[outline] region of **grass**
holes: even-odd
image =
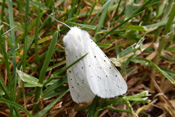
[[[29,0],[24,1],[22,0],[15,1],[5,0],[1,0],[0,5],[1,20],[0,29],[0,88],[0,115],[5,116],[33,116],[37,117],[46,116],[66,116],[70,115],[75,116],[120,116],[175,116],[174,96],[175,70],[174,64],[175,60],[174,29],[175,17],[175,0],[132,0],[128,1],[116,0],[83,1],[73,0],[72,1],[56,0],[35,1]],[[71,26],[78,26],[90,33],[91,37],[108,56],[117,65],[126,81],[129,88],[126,94],[112,99],[103,99],[96,97],[90,102],[79,104],[74,103],[71,98],[67,82],[66,70],[85,57],[88,53],[80,58],[71,65],[66,67],[66,63],[64,49],[62,42],[63,36],[70,30],[65,26],[59,23],[47,15],[50,15],[56,19],[61,21]]]

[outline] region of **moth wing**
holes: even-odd
[[[97,96],[104,98],[111,98],[126,93],[127,89],[127,85],[125,81],[118,70],[116,68],[111,62],[107,56],[104,53],[96,44],[95,42],[90,39],[89,38],[88,45],[89,45],[88,48],[89,53],[85,59],[86,59],[87,63],[86,65],[88,82],[91,89]]]
[[[87,80],[86,73],[85,64],[87,63],[86,60],[87,59],[82,59],[77,63],[67,70],[67,74],[69,87],[72,99],[76,102],[78,103],[85,102],[92,100],[95,96],[93,92],[92,92]],[[83,32],[78,32],[82,30],[75,28],[77,27],[73,27],[69,32],[63,39],[63,41],[70,41],[68,42],[64,42],[67,43],[67,47],[65,47],[66,57],[66,62],[67,66],[71,64],[77,60],[77,59],[81,57],[87,53],[86,49],[84,49],[84,42],[82,41],[75,42],[78,40],[81,40],[82,36]]]

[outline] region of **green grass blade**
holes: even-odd
[[[29,111],[25,109],[25,108],[18,104],[12,101],[7,100],[3,98],[0,98],[0,102],[3,103],[13,106],[20,109],[26,113],[29,117],[33,117],[32,116],[29,112]]]
[[[127,100],[132,101],[132,103],[148,103],[149,102],[148,97],[149,96],[151,95],[147,92],[149,91],[145,91],[141,92],[141,93],[129,96],[126,96]],[[107,106],[108,105],[115,105],[122,104],[126,104],[126,103],[123,97],[118,97],[120,98],[114,99],[107,101],[105,105]]]
[[[56,89],[62,85],[67,82],[67,78],[65,77],[66,78],[62,78],[56,82],[52,85],[48,87],[46,87],[48,88],[44,90],[42,94],[42,97],[45,97],[47,94]]]
[[[92,4],[92,6],[89,13],[88,12],[88,16],[85,21],[84,24],[86,24],[90,18],[91,15],[94,9],[96,4],[97,4],[97,1],[94,1]]]
[[[40,66],[40,60],[38,50],[38,42],[39,28],[40,14],[40,7],[41,7],[39,4],[38,10],[36,22],[36,26],[34,38],[35,42],[35,51],[36,59],[38,67],[39,71],[40,69],[41,64]]]
[[[132,116],[133,117],[137,117],[138,115],[137,116],[133,109],[130,103],[126,97],[123,97],[123,98],[125,101],[129,109],[130,113]]]
[[[8,91],[8,90],[4,84],[1,77],[0,78],[0,85],[2,89],[5,93],[5,95],[9,98],[7,99],[11,100],[11,97]]]
[[[96,108],[98,104],[99,97],[97,96],[96,96],[93,101],[91,105],[89,106],[88,117],[94,117],[94,116],[96,109]]]
[[[18,7],[20,19],[22,29],[23,27],[24,29],[24,23],[23,12],[24,4],[24,0],[18,0]]]
[[[41,110],[43,111],[41,111],[34,116],[35,117],[41,117],[45,114],[58,102],[67,92],[67,91],[62,94],[52,102],[47,106],[43,109]]]
[[[106,8],[106,7],[111,1],[112,0],[107,0],[105,4],[103,6],[98,12],[94,18],[93,19],[91,23],[89,24],[93,25],[95,22],[97,18],[104,8]]]
[[[6,67],[7,71],[7,75],[9,80],[9,87],[13,86],[12,85],[12,79],[9,65],[8,57],[6,51],[6,49],[4,45],[5,45],[3,40],[4,40],[2,36],[3,30],[2,28],[0,31],[0,48],[3,55]],[[5,0],[3,0],[2,6],[1,9],[1,21],[0,23],[1,25],[4,20],[3,18],[4,14],[5,2]]]
[[[115,14],[115,16],[118,16],[118,12],[119,8],[120,5],[122,0],[117,1],[118,3]]]
[[[101,40],[115,30],[120,27],[124,24],[128,22],[128,21],[142,12],[142,11],[146,6],[147,5],[152,1],[150,0],[149,0],[143,4],[140,8],[133,13],[133,15],[121,23],[117,26],[113,28],[108,32],[98,39],[97,42],[101,41]]]
[[[45,57],[46,57],[43,64],[42,68],[40,72],[39,81],[39,83],[43,84],[44,78],[48,67],[50,62],[50,60],[54,51],[54,48],[56,44],[58,37],[58,32],[55,32],[54,34],[48,50]],[[41,87],[37,87],[35,95],[34,103],[35,101],[35,103],[39,101],[38,100],[41,95],[42,88]],[[38,111],[39,103],[38,103],[34,105],[33,110],[34,113]]]
[[[10,28],[13,28],[15,26],[14,23],[13,10],[12,3],[14,3],[10,0],[7,0],[8,6],[8,12],[9,16]],[[15,37],[15,33],[14,29],[10,31],[10,36],[11,34],[10,39],[12,43],[13,47],[15,47],[16,43],[15,45],[16,40]],[[16,68],[16,53],[13,53],[12,61],[13,63],[13,70],[15,74]]]
[[[59,87],[55,90],[47,94],[43,99],[43,100],[47,100],[59,95],[68,90],[68,86],[61,86]]]
[[[107,12],[111,2],[111,0],[108,0],[107,3],[107,4],[104,8],[99,20],[96,31],[95,33],[99,32],[104,24],[104,22],[106,18]],[[96,36],[98,35],[95,35],[95,38],[98,38]],[[108,1],[109,1],[109,2],[108,3]]]
[[[168,21],[163,32],[163,35],[166,35],[170,29],[170,27],[172,24],[173,20],[175,16],[175,2],[172,3],[174,4],[170,14],[169,17]],[[164,44],[166,40],[165,38],[162,38],[160,42],[160,46],[159,46],[158,50],[159,56],[164,46]]]
[[[169,75],[163,70],[156,65],[156,64],[149,60],[144,58],[138,57],[134,58],[137,59],[143,60],[147,62],[155,68],[167,78],[170,82],[174,84],[175,83],[175,79],[173,78]]]
[[[23,70],[25,73],[26,65],[27,51],[27,40],[28,28],[28,24],[29,20],[28,22],[29,18],[29,0],[26,0],[26,5],[25,3],[26,8],[24,9],[26,9],[25,14],[25,24],[24,37],[24,48],[23,61]]]
[[[111,33],[115,30],[120,27],[126,23],[131,19],[141,13],[140,11],[139,13],[137,13],[124,21],[115,27],[113,28],[101,37],[95,42],[98,42],[102,40],[102,39]]]
[[[12,3],[14,3],[10,0],[7,0],[8,8],[9,19],[10,29],[14,27],[15,25],[14,24],[13,9]],[[12,45],[14,48],[16,44],[15,33],[14,29],[10,31],[10,40],[12,44]],[[13,96],[12,97],[12,101],[16,100],[15,99],[15,92],[13,91],[15,91],[13,87],[13,85],[11,79],[9,79],[9,85],[8,85],[11,91],[11,93]],[[12,56],[13,69],[14,77],[16,73],[16,71],[15,73],[16,69],[16,53],[13,53]],[[10,116],[13,116],[14,114],[13,112],[14,108],[10,107]],[[16,111],[17,113],[16,114],[19,115],[19,113],[20,112]],[[16,85],[15,83],[14,85]]]
[[[95,30],[96,26],[86,24],[82,24],[73,22],[69,22],[69,24],[71,24],[84,28],[88,29]]]
[[[1,22],[5,20],[3,18],[4,16],[5,3],[5,0],[2,0],[1,13],[1,20],[0,24],[3,23]]]

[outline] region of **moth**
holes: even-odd
[[[89,33],[86,31],[82,30],[78,27],[70,27],[70,29],[67,34],[63,37],[63,42],[65,46],[66,60],[66,62],[67,66],[71,64],[84,55],[87,54],[84,58],[67,70],[67,74],[69,87],[72,98],[76,103],[86,102],[92,100],[95,96],[96,95],[102,98],[112,98],[126,93],[127,89],[127,85],[120,73],[105,54],[90,37]]]

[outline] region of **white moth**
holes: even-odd
[[[92,100],[95,96],[96,95],[102,98],[112,98],[119,95],[126,93],[127,89],[127,85],[123,78],[119,72],[104,53],[96,44],[90,37],[90,35],[85,31],[77,27],[71,27],[68,33],[64,36],[63,40],[64,46],[65,44],[66,59],[67,65],[69,65],[76,61],[79,58],[88,53],[88,55],[84,57],[84,58],[67,70],[68,83],[69,85],[71,95],[73,99],[76,103],[86,102]]]

